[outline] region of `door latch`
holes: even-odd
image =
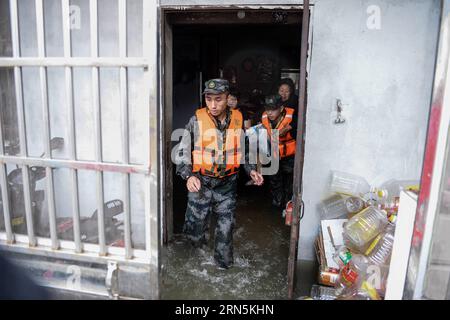
[[[342,124],[346,121],[342,114],[343,110],[343,105],[341,100],[339,99],[338,98],[336,102],[337,112],[337,117],[334,122],[336,123],[334,124]]]
[[[119,297],[118,290],[118,272],[119,270],[117,262],[112,261],[108,261],[107,269],[107,273],[105,281],[107,291],[110,299],[115,299],[116,301]]]

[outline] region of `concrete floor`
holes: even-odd
[[[196,249],[185,243],[180,242],[168,244],[162,255],[163,264],[161,298],[168,299],[287,299],[287,267],[289,247],[290,227],[286,226],[280,212],[272,209],[268,192],[264,189],[253,187],[248,187],[243,191],[241,186],[239,194],[234,241],[234,250],[235,264],[233,268],[225,271],[217,270],[214,263],[213,254],[213,239],[211,239],[207,249]],[[303,272],[301,277],[303,284],[300,288],[299,294],[305,292],[309,293],[313,279],[310,273],[314,271],[314,266],[310,265],[311,272]]]

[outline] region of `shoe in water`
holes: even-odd
[[[225,264],[226,263],[217,262],[217,269],[223,271],[223,270],[227,270],[231,267],[230,266]]]
[[[188,243],[188,239],[187,238],[184,234],[175,234],[172,240],[174,244],[179,245],[180,245]]]
[[[252,180],[248,180],[250,181],[246,182],[245,186],[251,186],[255,185],[254,181]]]

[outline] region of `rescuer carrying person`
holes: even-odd
[[[279,169],[274,175],[268,175],[272,197],[272,205],[278,208],[284,208],[291,199],[293,194],[293,175],[295,160],[296,147],[297,119],[296,111],[292,108],[285,106],[279,95],[266,96],[265,103],[265,111],[262,116],[262,125],[267,131],[269,143],[275,143],[276,135],[273,133],[278,129],[278,153],[272,155],[272,161],[277,158],[279,162]]]

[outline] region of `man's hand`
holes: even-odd
[[[191,176],[187,181],[186,186],[187,184],[187,189],[191,192],[198,192],[201,188],[201,181],[196,177],[195,176]]]
[[[255,185],[260,186],[263,184],[264,180],[263,176],[261,174],[254,170],[253,169],[250,173],[250,176],[253,181]]]

